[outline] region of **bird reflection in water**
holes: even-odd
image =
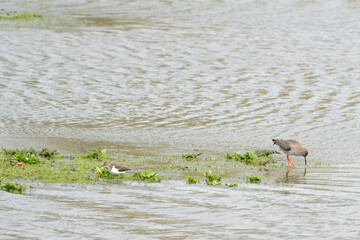
[[[293,170],[290,168],[288,168],[285,174],[285,183],[289,183],[289,173]],[[291,177],[290,175],[290,179],[295,183],[296,181],[297,183],[298,177],[296,176]],[[303,174],[304,178],[306,176],[307,168],[305,168]]]

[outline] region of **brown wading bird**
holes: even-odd
[[[103,165],[104,166],[106,167],[107,171],[111,174],[117,175],[125,173],[127,171],[132,170],[119,164],[114,162],[104,162]]]
[[[294,140],[293,140],[273,139],[272,140],[274,143],[274,145],[278,145],[278,146],[287,156],[288,167],[290,162],[294,167],[296,167],[294,163],[289,159],[289,155],[302,156],[304,157],[305,161],[305,165],[307,165],[307,163],[306,156],[308,155],[308,151],[307,149],[302,147],[300,143]]]

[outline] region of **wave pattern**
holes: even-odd
[[[54,135],[75,138],[102,139],[114,141],[141,141],[150,145],[172,142],[177,146],[199,145],[208,148],[222,149],[227,146],[268,146],[270,137],[298,138],[309,143],[316,157],[324,156],[331,148],[337,158],[347,152],[360,152],[352,147],[359,145],[360,102],[360,68],[359,64],[360,28],[359,6],[355,2],[333,1],[290,3],[283,1],[272,3],[260,1],[222,1],[171,2],[155,1],[124,1],[120,3],[108,1],[77,1],[50,6],[46,1],[38,1],[37,5],[51,14],[66,13],[76,19],[78,26],[41,30],[31,29],[27,30],[3,29],[0,36],[1,92],[0,99],[1,135],[50,136]],[[19,4],[31,8],[25,0],[8,5],[15,8]]]

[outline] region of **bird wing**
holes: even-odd
[[[291,143],[290,145],[289,141],[283,140],[279,140],[277,144],[282,150],[286,151],[290,151],[291,149]]]
[[[119,171],[123,171],[132,170],[128,168],[121,165],[117,163],[114,163],[113,161],[112,165],[116,167]]]

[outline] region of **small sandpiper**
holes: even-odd
[[[278,146],[287,156],[288,167],[290,162],[294,167],[296,167],[294,163],[289,159],[289,155],[302,156],[304,157],[305,161],[305,165],[307,165],[307,163],[306,156],[308,155],[308,151],[307,149],[302,147],[300,143],[294,140],[273,139],[272,140],[274,144],[274,145],[278,145]]]
[[[122,174],[130,170],[132,170],[119,164],[115,162],[105,162],[104,161],[103,166],[105,166],[107,170],[110,174],[117,175]]]

